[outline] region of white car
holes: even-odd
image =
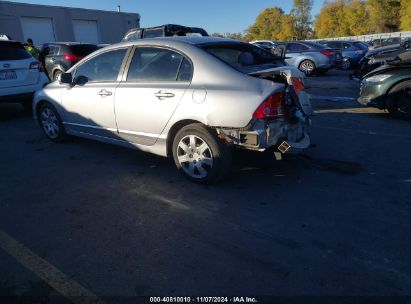
[[[40,71],[42,65],[26,51],[21,43],[14,41],[0,40],[0,102],[19,102],[27,109],[31,109],[32,99],[34,93],[38,90],[42,89],[49,81],[46,75]]]

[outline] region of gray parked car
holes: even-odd
[[[67,134],[79,136],[138,149],[174,159],[177,168],[188,178],[197,182],[209,182],[222,177],[229,171],[231,158],[231,147],[260,151],[277,148],[283,153],[300,151],[310,146],[310,138],[305,128],[311,123],[309,117],[311,110],[309,100],[303,90],[304,74],[292,67],[284,67],[282,59],[253,45],[235,40],[201,37],[165,37],[126,42],[109,46],[95,52],[82,60],[61,77],[60,81],[55,81],[36,93],[34,100],[34,115],[48,138],[54,141],[62,141]]]
[[[298,67],[303,72],[307,75],[310,75],[316,72],[321,74],[325,73],[332,68],[340,65],[342,61],[341,51],[338,49],[332,49],[318,43],[305,41],[294,41],[292,42],[286,42],[286,62],[291,65]]]

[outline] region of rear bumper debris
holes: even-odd
[[[235,129],[217,128],[217,132],[220,138],[235,146],[250,150],[259,151],[263,151],[269,148],[275,147],[282,153],[297,153],[309,147],[311,143],[309,134],[307,132],[303,123],[299,122],[295,123],[291,123],[285,119],[278,119],[268,123],[262,120],[256,120],[253,125],[248,128],[240,129]]]

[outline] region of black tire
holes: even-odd
[[[349,70],[351,68],[352,64],[352,62],[350,58],[343,58],[343,61],[341,65],[341,69],[344,70]]]
[[[411,120],[411,80],[407,80],[397,84],[388,92],[386,100],[386,105],[388,112],[397,118],[405,120]]]
[[[38,120],[41,127],[46,136],[53,142],[63,142],[67,137],[62,121],[57,111],[51,104],[47,103],[43,103],[40,107],[38,114]]]
[[[316,66],[314,62],[310,60],[306,59],[308,60],[304,60],[299,64],[298,69],[302,72],[306,74],[308,76],[312,75],[316,69]]]
[[[53,81],[59,80],[61,76],[63,73],[62,71],[58,70],[54,72],[53,77]]]
[[[208,129],[203,125],[199,123],[195,123],[186,126],[178,131],[173,141],[172,150],[173,159],[178,170],[187,178],[192,181],[199,183],[210,183],[224,178],[229,172],[231,167],[232,157],[231,151],[225,142],[219,139],[216,133]]]

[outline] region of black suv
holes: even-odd
[[[172,24],[167,24],[159,26],[148,28],[134,28],[128,31],[123,38],[122,41],[133,41],[144,38],[152,38],[170,36],[186,36],[190,35],[209,36],[207,32],[204,29],[196,27],[189,27],[180,25]]]
[[[44,68],[50,79],[53,80],[59,79],[62,73],[64,73],[80,60],[91,53],[95,51],[99,48],[97,45],[91,44],[84,44],[72,42],[55,42],[51,43],[47,43],[42,45],[40,54],[39,59],[43,65]]]

